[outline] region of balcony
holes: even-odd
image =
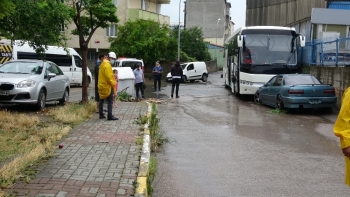
[[[156,3],[159,4],[170,4],[170,1],[172,0],[156,0]]]
[[[168,16],[163,15],[147,11],[138,9],[128,9],[128,20],[134,21],[138,19],[148,20],[152,20],[158,22],[162,24],[170,24],[170,17]]]

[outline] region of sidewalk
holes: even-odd
[[[99,120],[98,114],[94,114],[93,117],[75,128],[65,137],[59,142],[65,147],[56,150],[54,156],[40,165],[35,178],[28,183],[24,181],[19,181],[10,189],[4,191],[19,196],[44,197],[98,196],[98,197],[121,196],[133,196],[135,191],[135,184],[140,162],[141,146],[135,144],[140,132],[140,126],[135,123],[136,118],[147,113],[147,103],[118,103],[118,107],[113,109],[114,115],[120,119],[116,121]]]

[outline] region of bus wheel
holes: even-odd
[[[276,100],[276,108],[280,110],[284,109],[284,105],[281,95],[277,95]]]
[[[260,95],[258,91],[254,94],[254,99],[255,103],[260,105],[261,104],[262,104],[260,97]]]

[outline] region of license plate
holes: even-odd
[[[9,95],[9,92],[7,91],[0,91],[0,95],[4,95],[5,96]]]
[[[309,100],[309,103],[312,104],[320,104],[321,102],[321,100]]]

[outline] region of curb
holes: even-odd
[[[140,164],[136,187],[135,197],[148,197],[147,184],[147,179],[149,170],[150,152],[150,142],[149,127],[148,129],[149,122],[144,125],[144,130],[143,145],[141,155]],[[152,104],[148,102],[148,110],[147,115],[148,119],[150,118],[152,111]]]

